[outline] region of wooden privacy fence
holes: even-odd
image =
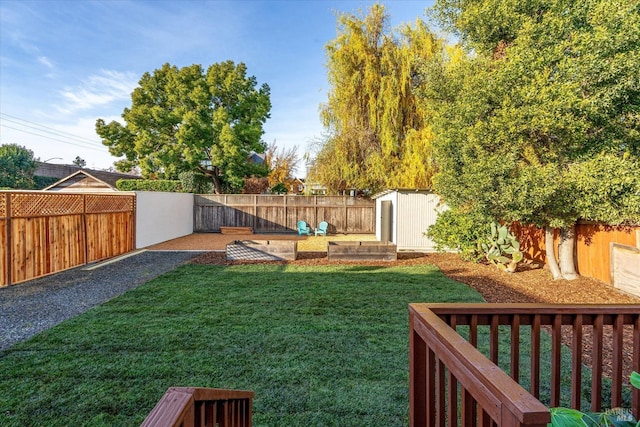
[[[279,195],[196,195],[194,205],[194,232],[219,232],[221,227],[252,227],[253,231],[258,233],[271,232],[287,232],[296,231],[298,220],[304,220],[314,228],[322,221],[328,222],[330,227],[329,231],[336,233],[359,233],[364,234],[375,233],[375,204],[374,200],[345,196],[301,196]]]
[[[623,408],[638,419],[640,415],[640,390],[630,387],[628,377],[631,370],[640,371],[640,305],[554,305],[532,304],[411,304],[409,308],[410,318],[410,426],[448,427],[455,426],[528,426],[545,427],[550,420],[550,412],[541,400],[551,407],[562,406],[580,410],[597,412],[610,408]]]
[[[576,227],[576,243],[575,256],[576,266],[579,274],[597,279],[608,284],[612,284],[610,255],[611,249],[610,244],[615,243],[640,248],[640,226],[615,226],[593,223],[578,223]],[[525,258],[546,264],[545,239],[544,230],[531,226],[521,226],[517,224],[513,224],[514,233],[526,251]],[[559,239],[557,231],[554,240],[554,246],[556,250]]]
[[[0,247],[2,251],[0,258],[0,286],[18,283],[81,265],[126,253],[135,248],[135,194],[82,194],[9,191],[1,191],[0,196]]]

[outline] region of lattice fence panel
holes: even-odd
[[[10,217],[31,217],[61,215],[76,214],[82,214],[84,205],[83,199],[83,195],[67,194],[18,193],[14,193],[10,195],[11,199],[10,206]]]
[[[2,193],[0,193],[0,218],[5,218],[7,217],[6,200],[7,195]]]
[[[129,212],[134,211],[135,200],[135,196],[127,195],[87,195],[86,206],[86,213]]]

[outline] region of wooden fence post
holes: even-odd
[[[5,264],[6,262],[6,285],[8,286],[12,284],[12,270],[11,266],[12,252],[12,238],[11,229],[12,225],[11,218],[11,193],[6,193],[2,196],[5,197],[5,203],[6,229],[5,233],[6,253]]]
[[[82,220],[81,224],[82,229],[81,232],[83,236],[81,244],[83,244],[84,250],[84,256],[85,266],[89,261],[89,255],[87,225],[87,196],[86,193],[83,197],[83,201]]]

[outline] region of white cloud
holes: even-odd
[[[39,63],[40,63],[50,69],[54,69],[55,68],[52,62],[45,56],[39,56],[37,59]]]
[[[82,82],[79,86],[72,88],[67,88],[59,93],[65,101],[63,105],[56,106],[59,111],[67,114],[84,110],[88,110],[115,102],[129,99],[131,93],[137,85],[138,77],[134,73],[102,70],[100,74],[91,76]]]

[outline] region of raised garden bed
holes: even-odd
[[[329,241],[327,254],[328,260],[357,261],[369,260],[372,261],[397,261],[397,246],[389,242],[367,241]]]
[[[297,256],[297,241],[293,240],[236,240],[226,245],[226,259],[229,261],[266,261],[295,260]]]
[[[252,227],[240,227],[242,226],[235,227],[221,226],[219,231],[223,234],[253,234],[253,230]]]

